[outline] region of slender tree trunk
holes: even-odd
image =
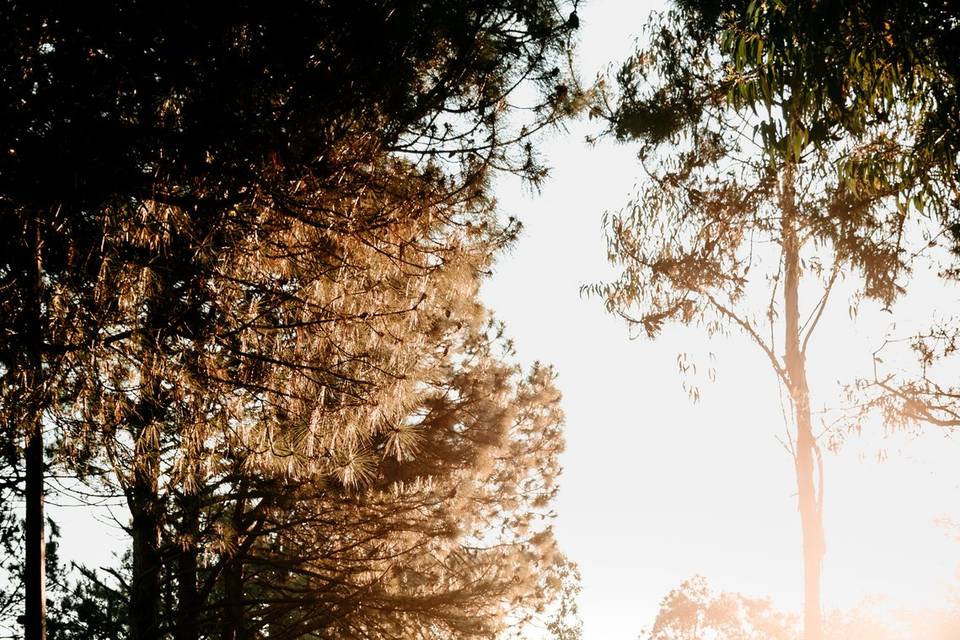
[[[243,566],[239,559],[234,559],[227,565],[225,572],[225,585],[227,604],[224,610],[226,617],[224,628],[225,632],[224,636],[225,640],[243,640],[246,636],[244,632],[245,627],[243,617]]]
[[[816,445],[811,426],[809,400],[804,390],[799,392],[794,401],[797,429],[795,466],[798,486],[798,499],[802,530],[804,566],[804,640],[821,640],[823,636],[821,601],[822,564],[825,553],[822,512],[818,491],[815,481],[816,471]]]
[[[29,420],[25,451],[25,537],[25,562],[24,567],[25,609],[24,630],[26,640],[46,640],[45,616],[46,612],[45,578],[44,487],[44,452],[41,397],[43,384],[42,345],[42,319],[41,303],[43,284],[42,238],[39,225],[35,222],[32,229],[28,230],[26,240],[30,249],[26,262],[29,275],[26,285],[24,325],[21,329],[24,337],[24,397]]]
[[[28,434],[25,455],[26,471],[25,558],[24,576],[25,592],[25,640],[45,640],[46,635],[45,620],[46,608],[45,585],[45,543],[44,520],[44,459],[42,425],[39,416],[34,419]]]
[[[129,416],[131,431],[135,439],[131,484],[127,491],[128,502],[131,513],[132,559],[131,587],[129,608],[131,640],[161,640],[160,615],[162,600],[162,577],[163,561],[161,549],[161,530],[164,511],[159,492],[160,460],[160,447],[157,421],[161,419],[163,398],[162,387],[154,371],[157,345],[145,344],[141,366],[142,394],[133,413]],[[148,326],[160,326],[152,318]]]
[[[130,490],[130,506],[132,517],[132,576],[129,611],[131,640],[157,640],[161,639],[159,618],[162,583],[161,579],[162,559],[160,545],[160,529],[161,525],[157,482],[159,466],[155,457],[137,460],[133,486]]]
[[[245,529],[245,514],[247,506],[247,484],[241,479],[237,499],[232,519],[232,534],[234,538],[231,545],[234,555],[229,560],[225,568],[224,580],[226,602],[223,610],[225,617],[223,624],[224,640],[242,640],[246,637],[245,633],[243,600],[244,596],[243,556],[239,548],[239,532]]]
[[[282,607],[276,607],[271,617],[268,625],[269,637],[282,637],[284,633],[284,623],[286,619],[285,613],[286,609]],[[275,568],[276,573],[275,584],[278,593],[284,593],[287,587],[289,576],[289,570],[288,565],[285,561]],[[285,557],[285,551],[283,540],[283,530],[278,534],[278,538],[276,554],[281,558]]]
[[[822,564],[825,551],[822,516],[822,507],[815,478],[817,462],[817,446],[812,430],[808,384],[799,321],[800,246],[797,236],[792,165],[788,165],[785,172],[781,205],[784,264],[785,360],[786,370],[797,430],[795,445],[795,468],[798,487],[798,505],[802,529],[804,572],[804,640],[822,640],[823,630],[821,603],[821,582]]]
[[[198,494],[188,494],[181,497],[182,525],[182,535],[186,538],[186,542],[179,552],[177,567],[177,619],[175,640],[197,640],[199,636],[199,608],[197,583],[198,559],[197,540],[199,536],[199,520],[200,502]]]

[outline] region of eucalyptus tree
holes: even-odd
[[[836,120],[844,130],[856,136],[869,127],[883,124],[907,111],[913,121],[911,136],[901,154],[864,159],[882,169],[884,164],[896,163],[896,171],[928,186],[935,197],[941,174],[956,174],[960,140],[956,135],[960,116],[958,97],[958,23],[960,12],[951,2],[933,1],[914,4],[875,2],[737,2],[716,2],[696,8],[700,20],[725,33],[733,48],[752,49],[761,41],[783,67],[802,83],[808,96],[834,111]],[[761,73],[770,57],[741,55],[730,60],[738,71],[747,74]],[[956,224],[956,204],[949,206],[949,197],[946,202],[929,202],[946,226]]]
[[[327,269],[364,267],[345,263],[331,237],[388,228],[396,209],[357,205],[382,199],[423,198],[423,187],[406,191],[404,175],[415,178],[436,201],[485,203],[486,177],[492,169],[514,170],[535,181],[543,176],[530,135],[570,113],[573,95],[559,66],[576,18],[552,2],[288,2],[268,7],[259,3],[108,5],[86,8],[65,5],[11,3],[2,14],[0,115],[5,123],[0,157],[0,200],[7,230],[2,263],[4,324],[0,343],[5,436],[18,443],[27,466],[27,637],[43,638],[42,515],[43,425],[58,425],[71,442],[67,452],[84,467],[107,456],[124,488],[134,516],[134,598],[131,601],[133,637],[157,637],[158,534],[162,513],[158,484],[162,466],[178,446],[181,451],[204,452],[215,424],[237,427],[236,408],[268,411],[270,387],[252,392],[267,373],[269,359],[229,341],[243,331],[231,324],[244,304],[256,316],[258,296],[268,303],[285,297],[284,275],[266,268],[252,270],[248,250],[278,226],[315,229],[319,245],[308,247],[328,259]],[[524,80],[539,87],[521,111],[509,99]],[[277,342],[296,342],[307,326],[276,326]],[[231,271],[261,278],[247,286],[226,286]],[[434,208],[401,207],[402,216],[435,215]],[[373,306],[351,321],[399,310]],[[353,363],[363,360],[346,352],[329,356]],[[345,394],[364,383],[341,380]]]
[[[893,120],[910,120],[909,134],[882,150],[848,159],[844,166],[851,180],[885,180],[893,174],[903,183],[913,183],[913,206],[941,227],[942,233],[930,233],[931,243],[943,244],[953,253],[940,258],[941,274],[954,280],[958,273],[955,259],[960,246],[958,163],[960,156],[958,84],[958,28],[960,11],[949,2],[925,2],[912,5],[876,2],[840,2],[827,4],[809,3],[734,3],[711,12],[719,29],[727,33],[731,47],[753,48],[759,42],[774,50],[789,51],[793,42],[804,41],[804,54],[781,62],[803,81],[806,93],[833,109],[844,131],[857,136],[870,127],[882,127]],[[957,387],[936,373],[940,361],[952,354],[958,336],[948,321],[915,336],[911,340],[919,371],[914,373],[888,371],[879,360],[875,377],[852,384],[850,398],[860,409],[859,419],[878,411],[887,426],[924,423],[946,428],[958,426]],[[734,63],[745,76],[761,74],[766,61],[745,54]],[[883,356],[893,346],[885,345]]]
[[[736,31],[717,28],[717,14],[684,3],[650,23],[647,43],[623,65],[616,77],[620,93],[613,99],[602,93],[593,113],[609,118],[609,131],[619,139],[640,141],[639,157],[647,176],[636,197],[621,214],[606,218],[609,258],[622,272],[618,279],[586,288],[603,298],[609,311],[654,337],[668,321],[703,326],[710,334],[732,330],[744,333],[769,363],[791,406],[788,444],[796,475],[804,561],[804,639],[819,640],[822,636],[820,585],[825,545],[823,533],[823,467],[811,407],[806,359],[838,278],[857,275],[861,294],[888,305],[901,293],[910,270],[910,254],[905,249],[912,205],[928,186],[915,180],[915,171],[900,174],[894,170],[906,147],[916,136],[905,105],[884,121],[867,121],[852,133],[842,108],[808,85],[796,62],[812,52],[799,40],[777,49],[760,35],[738,38]],[[801,305],[801,292],[814,291],[812,304]]]

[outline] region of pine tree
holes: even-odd
[[[60,447],[56,460],[83,475],[95,471],[124,491],[133,516],[132,636],[158,637],[167,496],[195,496],[218,470],[221,444],[250,451],[250,464],[271,471],[289,461],[295,472],[322,474],[355,458],[353,448],[378,425],[362,416],[402,414],[402,393],[416,387],[416,363],[402,347],[404,318],[417,318],[419,297],[459,286],[455,268],[474,270],[500,242],[486,193],[489,171],[506,168],[535,181],[543,176],[529,136],[571,112],[573,96],[556,64],[574,27],[552,2],[470,4],[292,2],[266,9],[259,5],[179,7],[156,3],[79,10],[70,6],[17,5],[3,15],[6,38],[1,51],[5,153],[0,161],[2,214],[15,232],[5,246],[2,357],[4,418],[29,436],[30,555],[27,628],[30,638],[43,637],[42,554],[42,428],[56,426]],[[305,398],[322,398],[317,421],[352,418],[330,455],[314,449],[297,424]],[[520,81],[538,85],[540,100],[525,122],[506,100]],[[414,321],[412,341],[426,339]]]

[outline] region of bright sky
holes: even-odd
[[[581,122],[542,148],[554,172],[540,194],[532,194],[508,179],[496,186],[501,209],[523,220],[526,232],[511,254],[502,258],[483,295],[515,340],[520,359],[548,361],[557,367],[568,425],[557,529],[563,549],[582,568],[583,584],[580,606],[587,640],[629,640],[651,624],[661,598],[683,580],[700,572],[717,588],[771,597],[783,608],[799,610],[802,600],[800,536],[792,461],[776,438],[785,428],[776,383],[768,364],[750,342],[737,335],[710,340],[697,328],[670,327],[656,342],[628,339],[626,325],[605,313],[600,300],[580,298],[579,286],[610,276],[601,227],[601,213],[620,209],[630,195],[639,173],[633,149],[608,141],[589,147],[583,137],[598,130],[596,123]],[[826,454],[826,547],[824,594],[826,607],[852,607],[871,594],[908,606],[936,606],[959,584],[960,544],[933,521],[960,515],[960,434],[952,439],[930,428],[920,436],[883,436],[881,425],[872,425],[862,437],[851,436],[838,454]],[[871,355],[891,329],[892,316],[867,303],[854,323],[849,319],[846,299],[839,295],[812,339],[808,361],[814,408],[836,403],[841,384],[871,372]],[[624,58],[654,3],[593,0],[581,8],[580,68],[588,81],[611,61]],[[895,309],[897,336],[928,324],[932,307],[957,302],[957,291],[932,277],[918,277],[909,299]],[[679,351],[693,355],[700,366],[701,401],[690,403],[676,364]],[[717,382],[707,381],[708,352],[716,354]]]

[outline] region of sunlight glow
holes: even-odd
[[[526,229],[514,253],[500,261],[484,291],[485,299],[506,323],[523,359],[552,361],[558,368],[568,425],[558,529],[562,549],[579,563],[584,578],[581,605],[586,640],[632,639],[653,621],[660,600],[683,580],[702,573],[719,589],[772,598],[777,607],[797,613],[802,603],[800,543],[792,462],[778,439],[785,432],[782,408],[769,364],[741,334],[707,339],[700,330],[670,326],[654,343],[642,338],[628,342],[625,326],[605,313],[599,300],[580,298],[579,286],[609,277],[598,213],[618,210],[632,191],[639,171],[633,149],[606,141],[588,147],[582,140],[597,130],[596,123],[580,122],[546,148],[555,170],[541,193],[534,197],[509,180],[497,185],[503,211],[520,216]],[[845,433],[836,452],[825,452],[825,519],[827,546],[824,568],[824,608],[851,610],[870,598],[883,611],[936,609],[950,604],[957,591],[960,543],[946,522],[960,519],[960,442],[948,433],[927,428],[920,432],[890,433],[875,419],[858,434]],[[872,371],[872,354],[887,337],[902,337],[929,324],[931,307],[949,314],[958,290],[921,269],[908,296],[890,313],[867,302],[851,324],[847,302],[853,282],[843,282],[818,331],[809,367],[814,409],[843,406],[843,384]],[[584,77],[588,78],[624,55],[653,5],[595,0],[581,10]],[[698,366],[696,375],[677,374],[677,354],[686,353]],[[700,402],[691,404],[683,384],[699,386]]]

